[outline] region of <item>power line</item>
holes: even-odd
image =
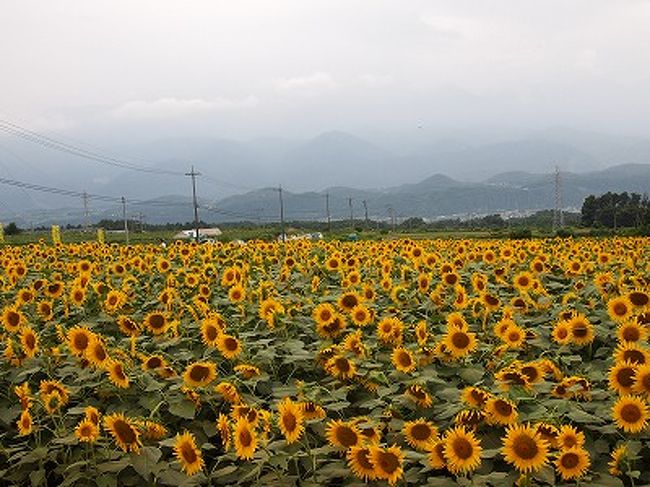
[[[146,167],[137,165],[125,160],[101,154],[97,152],[88,150],[53,138],[6,120],[0,119],[0,131],[9,134],[40,146],[104,164],[130,170],[148,173],[166,175],[182,176],[185,173],[180,172]]]

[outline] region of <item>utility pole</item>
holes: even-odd
[[[368,201],[364,200],[362,202],[364,208],[365,218],[365,225],[367,229],[369,225],[368,209],[367,206],[367,202]]]
[[[553,217],[553,230],[556,231],[564,226],[562,206],[562,194],[561,175],[559,167],[555,165],[555,175],[554,179],[555,187],[555,205]]]
[[[195,172],[193,164],[190,173],[185,173],[186,176],[190,176],[192,180],[192,193],[194,214],[195,234],[195,239],[198,244],[199,241],[199,225],[198,206],[196,192],[196,177],[201,173]]]
[[[144,217],[145,215],[141,212],[139,212],[138,215],[138,220],[141,234],[142,233],[144,232]]]
[[[123,195],[121,198],[122,206],[122,213],[124,225],[124,230],[125,234],[126,244],[129,245],[129,235],[128,224],[126,206],[126,199]]]
[[[329,203],[329,193],[325,193],[326,203],[326,207],[327,223],[327,227],[329,233],[331,230],[331,219]]]
[[[350,213],[350,222],[351,228],[354,228],[354,215],[353,211],[352,198],[350,197],[348,198],[348,202]]]
[[[89,222],[89,210],[88,201],[89,197],[87,192],[85,191],[84,191],[82,196],[84,208],[84,232],[88,232]]]
[[[395,212],[394,208],[390,207],[389,208],[388,210],[390,217],[392,232],[396,231],[395,230]]]
[[[282,241],[286,243],[286,235],[284,217],[283,193],[282,187],[283,186],[279,185],[278,190],[279,194],[280,210],[281,230],[282,234]]]

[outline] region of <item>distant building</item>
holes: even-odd
[[[214,227],[215,228],[199,228],[199,239],[203,239],[214,238],[222,235],[222,231],[218,228]],[[196,237],[196,232],[193,228],[189,230],[183,230],[173,236],[173,239],[192,239]]]

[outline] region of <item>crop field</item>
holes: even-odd
[[[176,244],[167,246],[85,243],[48,245],[44,243],[0,247],[0,484],[5,485],[279,485],[542,485],[589,484],[595,486],[650,485],[650,461],[650,238],[465,240],[460,239],[327,242]]]

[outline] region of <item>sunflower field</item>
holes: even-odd
[[[357,242],[267,242],[116,246],[97,243],[13,246],[0,246],[0,484],[5,485],[363,485],[556,485],[588,483],[594,486],[650,485],[650,239],[622,238],[600,239],[496,240],[401,240]]]

